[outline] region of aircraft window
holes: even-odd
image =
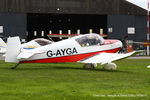
[[[89,46],[97,45],[104,44],[104,39],[100,36],[96,34],[88,34],[90,35],[86,35],[76,39],[76,40],[82,47]]]
[[[42,38],[38,38],[38,39],[33,40],[39,44],[39,45],[44,46],[49,44],[53,44],[51,43],[53,42],[46,39]]]

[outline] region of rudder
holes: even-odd
[[[18,63],[19,61],[17,58],[18,54],[20,53],[21,45],[20,39],[17,35],[17,37],[12,37],[7,39],[7,49],[6,53],[5,62],[9,62]]]

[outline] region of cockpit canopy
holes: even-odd
[[[85,35],[76,39],[77,42],[83,47],[88,46],[99,45],[104,44],[104,40],[100,35],[96,34],[87,34],[89,35]]]
[[[49,40],[42,38],[38,38],[33,41],[37,42],[40,46],[45,46],[46,45],[54,43],[53,42]]]

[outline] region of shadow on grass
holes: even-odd
[[[58,67],[52,67],[52,69],[57,69],[62,70],[67,69],[80,70],[94,71],[98,71],[109,72],[120,72],[133,73],[131,72],[124,71],[116,70],[106,70],[98,68],[94,69],[88,69],[82,68],[68,67],[62,67],[56,66]]]
[[[134,73],[132,72],[127,71],[113,70],[105,70],[101,68],[102,69],[98,68],[94,69],[90,69],[80,68],[79,66],[75,67],[72,66],[64,67],[65,64],[63,64],[63,66],[55,64],[57,65],[53,66],[55,65],[43,65],[45,64],[36,65],[38,64],[34,65],[33,64],[29,65],[23,64],[19,65],[16,69],[12,69],[10,68],[14,66],[15,65],[11,64],[12,65],[9,69],[11,70],[46,70],[44,69],[49,70],[54,70],[52,69],[62,70],[71,70],[69,69],[76,70],[91,71],[107,72],[114,72],[129,73]],[[8,69],[8,67],[6,68],[5,69]],[[3,66],[3,70],[4,68]]]

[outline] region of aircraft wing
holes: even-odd
[[[144,51],[135,51],[128,53],[124,54],[118,53],[100,53],[91,57],[84,59],[78,62],[83,63],[100,63],[101,65],[112,62],[113,61],[115,61],[123,59],[129,57],[138,53],[142,52]]]

